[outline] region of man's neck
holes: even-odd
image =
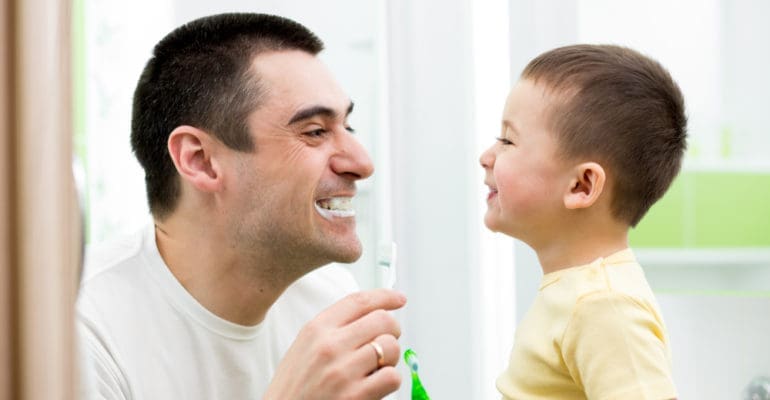
[[[230,246],[232,240],[219,232],[215,227],[190,224],[181,219],[176,220],[172,216],[162,222],[156,220],[155,227],[156,243],[161,256],[171,272],[185,289],[204,307],[219,317],[237,324],[249,326],[261,323],[269,309],[288,286],[293,282],[293,278],[281,279],[280,266],[276,260],[266,259],[257,259],[251,251],[248,256],[238,251],[237,246]]]

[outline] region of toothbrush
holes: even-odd
[[[382,286],[389,289],[393,289],[396,279],[397,267],[396,269],[397,253],[397,246],[395,242],[391,242],[389,246],[383,244],[380,247],[380,258],[378,265],[386,269],[385,271],[381,271],[381,280]],[[418,376],[418,362],[416,354],[413,350],[407,349],[404,354],[404,358],[409,368],[412,379],[412,389],[411,400],[431,400],[426,392]]]
[[[404,354],[404,359],[409,368],[411,373],[412,383],[411,400],[430,400],[430,398],[426,392],[422,384],[418,375],[418,362],[416,354],[413,350],[407,349]]]
[[[396,276],[397,246],[395,242],[390,242],[392,243],[380,245],[380,255],[378,265],[383,268],[380,275],[380,281],[383,288],[393,289],[396,281]]]

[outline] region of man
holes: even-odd
[[[319,267],[334,261],[353,262],[363,251],[355,232],[355,213],[349,202],[356,192],[356,181],[372,175],[373,164],[346,121],[354,106],[316,55],[324,46],[308,29],[292,21],[274,16],[254,14],[225,14],[198,19],[179,28],[158,43],[142,74],[135,92],[131,140],[134,151],[145,172],[148,200],[155,224],[136,236],[90,253],[78,311],[93,396],[108,399],[378,399],[398,389],[399,325],[388,312],[405,304],[404,295],[386,290],[356,293],[333,303],[356,286],[350,275],[338,267]]]

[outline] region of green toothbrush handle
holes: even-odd
[[[412,385],[411,400],[431,400],[424,388],[418,376],[413,373],[412,376]]]

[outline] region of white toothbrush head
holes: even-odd
[[[396,266],[397,256],[397,246],[395,242],[392,242],[387,244],[382,244],[379,249],[378,266],[380,269],[381,280],[383,288],[393,289],[396,281],[396,276],[397,270]]]
[[[417,373],[418,371],[419,366],[417,356],[413,350],[409,349],[407,349],[404,354],[404,358],[407,365],[412,373]]]

